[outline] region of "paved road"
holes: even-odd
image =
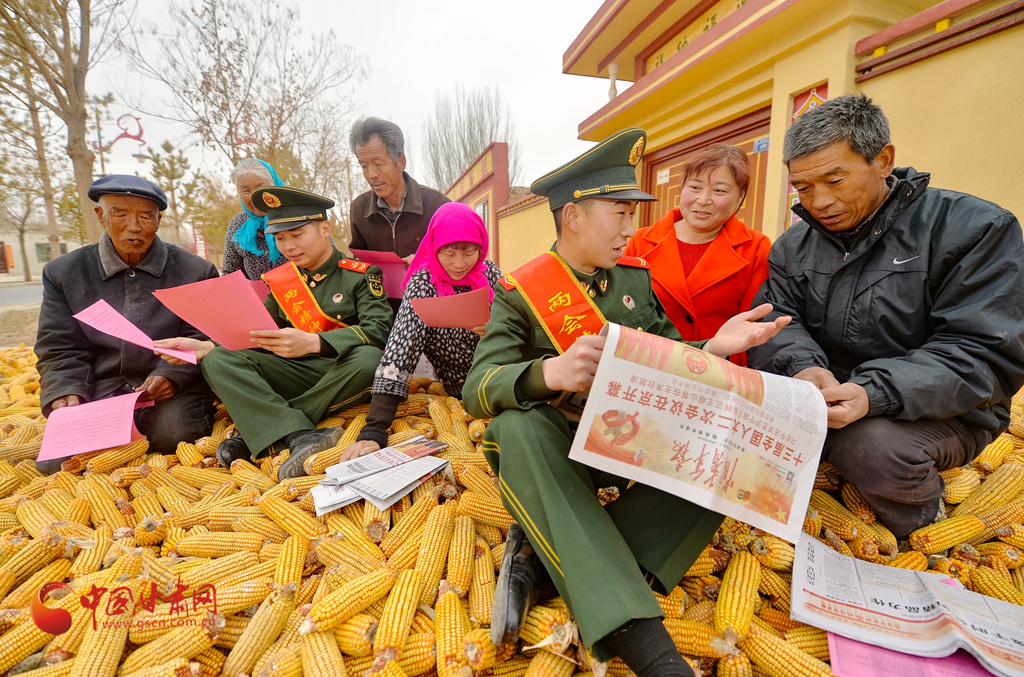
[[[40,284],[9,284],[0,284],[0,307],[30,303],[36,303],[42,301],[42,288]]]

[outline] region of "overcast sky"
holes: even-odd
[[[578,124],[607,102],[608,81],[562,74],[561,55],[600,5],[600,0],[521,0],[515,3],[461,0],[393,0],[387,3],[350,0],[292,0],[306,30],[333,30],[341,43],[350,45],[368,58],[372,69],[369,77],[352,90],[358,115],[376,115],[397,122],[405,132],[412,176],[424,178],[419,142],[437,91],[451,92],[458,84],[468,89],[494,85],[511,105],[522,152],[525,184],[574,157],[591,144],[577,140]],[[126,70],[122,59],[115,58],[89,74],[88,89],[94,93],[125,91],[125,85],[137,92],[142,80]],[[147,144],[156,147],[166,139],[181,145],[190,143],[183,129],[144,115],[142,119]],[[108,156],[107,171],[149,174],[131,155],[139,150],[132,141],[121,141]],[[194,164],[213,174],[226,174],[227,168],[215,153],[195,146],[189,152]],[[146,20],[157,21],[163,0],[140,0],[140,12]],[[104,125],[105,143],[119,132],[112,123]],[[111,108],[112,118],[130,110],[119,103]]]

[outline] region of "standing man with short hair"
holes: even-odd
[[[770,302],[779,314],[791,315],[794,321],[769,342],[748,352],[748,366],[815,383],[827,401],[829,431],[820,460],[832,463],[855,486],[880,519],[898,538],[932,522],[939,512],[944,484],[938,472],[966,464],[1008,426],[1011,398],[1024,383],[1024,243],[1019,222],[1008,210],[968,194],[928,187],[930,175],[910,167],[894,168],[895,154],[885,113],[866,96],[849,94],[831,100],[800,117],[785,135],[784,158],[801,202],[792,209],[802,220],[777,239],[769,255],[769,277],[753,304]]]
[[[350,146],[371,189],[352,200],[350,211],[352,238],[350,248],[395,253],[410,263],[436,210],[450,199],[438,191],[419,184],[405,171],[404,136],[400,128],[392,122],[374,117],[357,120],[350,133]],[[389,299],[389,303],[396,312],[401,299]]]

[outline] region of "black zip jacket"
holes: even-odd
[[[865,388],[870,402],[869,416],[884,416],[895,420],[942,419],[955,418],[970,431],[975,455],[1009,425],[1010,399],[1024,383],[1024,243],[1020,224],[1013,214],[990,202],[963,193],[927,187],[931,174],[898,167],[893,173],[900,181],[849,249],[798,204],[793,210],[803,219],[776,240],[769,255],[770,272],[753,305],[769,302],[776,307],[771,317],[790,314],[794,321],[766,344],[748,351],[748,366],[790,377],[812,365],[829,369],[840,382],[854,382]]]

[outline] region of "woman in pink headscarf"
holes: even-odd
[[[411,299],[450,296],[483,288],[488,288],[489,299],[493,301],[493,287],[502,278],[502,273],[492,261],[487,260],[488,235],[481,217],[464,203],[452,202],[443,205],[436,211],[410,265],[405,279],[406,289],[381,361],[375,373],[369,414],[356,442],[349,446],[342,458],[346,460],[367,454],[387,446],[388,430],[392,424],[399,404],[408,398],[408,383],[421,355],[426,356],[449,395],[461,399],[461,390],[472,361],[477,344],[485,331],[484,325],[471,329],[426,327],[411,305]]]

